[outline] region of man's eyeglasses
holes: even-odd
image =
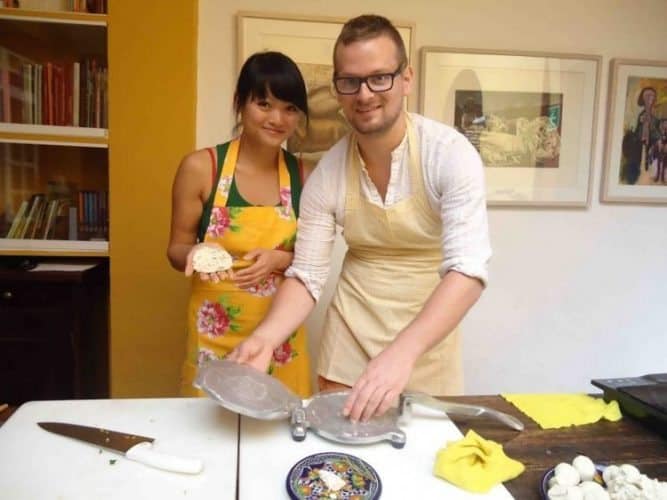
[[[374,74],[364,77],[336,77],[333,79],[334,87],[339,94],[346,95],[351,95],[359,92],[362,84],[365,83],[370,91],[375,92],[385,92],[390,90],[393,86],[395,77],[399,75],[403,69],[401,65],[394,73],[388,73]]]

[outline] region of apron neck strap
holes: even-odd
[[[240,137],[231,141],[224,160],[221,175],[225,182],[221,184],[223,188],[219,190],[219,203],[226,204],[237,164],[240,147]],[[292,204],[291,195],[291,188],[290,177],[285,158],[285,152],[280,148],[278,156],[278,167],[279,185],[280,203],[286,209],[291,208]]]

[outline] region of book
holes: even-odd
[[[18,228],[20,227],[23,219],[27,210],[29,204],[28,200],[23,200],[19,208],[14,217],[11,225],[5,238],[14,238]]]
[[[79,126],[80,120],[79,114],[80,112],[80,62],[74,62],[72,69],[72,120],[73,118],[72,126]]]
[[[68,240],[78,240],[78,232],[77,228],[78,224],[77,211],[77,206],[70,206],[68,210]]]
[[[23,111],[22,109],[23,117],[23,122],[29,124],[33,123],[32,108],[33,95],[32,92],[32,64],[24,64],[23,65]]]
[[[29,83],[25,81],[27,77],[25,66],[35,62],[0,45],[0,88],[2,88],[2,120],[7,122],[18,123],[26,123],[28,119],[26,104],[26,87]]]
[[[40,207],[44,200],[44,195],[40,193],[32,195],[30,201],[30,205],[28,211],[28,215],[26,218],[25,223],[22,227],[20,233],[17,237],[20,238],[29,238],[36,220]]]
[[[47,203],[45,199],[42,199],[39,203],[36,212],[32,226],[30,229],[29,239],[35,239],[39,234],[44,220],[45,214],[47,207]]]
[[[67,200],[61,199],[53,199],[49,202],[48,206],[45,223],[42,229],[41,239],[53,239],[55,233],[56,227],[56,222],[60,212],[61,207],[68,203]]]
[[[0,47],[0,88],[2,91],[2,117],[0,117],[4,122],[11,122],[11,89],[9,73],[8,55],[6,49]]]

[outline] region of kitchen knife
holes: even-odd
[[[409,416],[409,409],[412,404],[418,404],[433,410],[441,411],[449,415],[454,415],[466,417],[487,417],[496,420],[513,429],[519,431],[524,431],[524,424],[518,419],[513,416],[484,406],[465,404],[448,401],[439,400],[427,394],[414,391],[404,392],[400,397],[399,411],[402,416]]]
[[[92,427],[68,423],[56,422],[37,422],[40,427],[50,432],[89,443],[123,455],[129,459],[153,467],[169,471],[191,474],[198,474],[203,469],[203,462],[198,459],[182,458],[157,452],[152,449],[153,438],[137,435],[114,431],[98,427]]]

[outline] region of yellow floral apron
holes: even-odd
[[[438,268],[442,259],[440,244],[441,221],[429,205],[425,190],[418,145],[414,130],[408,116],[408,141],[412,195],[389,207],[383,208],[369,202],[360,192],[361,165],[356,140],[351,136],[347,153],[344,237],[348,247],[334,297],[326,315],[318,364],[318,374],[331,381],[352,385],[363,372],[369,360],[375,357],[393,341],[398,333],[414,319],[439,282]],[[456,329],[417,361],[406,389],[423,391],[434,395],[461,394],[463,389],[463,382],[459,335]]]
[[[222,358],[249,336],[268,311],[279,283],[283,279],[282,275],[273,274],[260,285],[247,290],[240,289],[230,279],[217,283],[201,280],[196,272],[192,282],[192,291],[188,308],[188,331],[187,354],[182,371],[181,394],[187,396],[203,395],[192,386],[198,366],[211,359]],[[230,253],[234,259],[233,269],[238,270],[253,263],[242,259],[247,252],[256,248],[275,249],[293,251],[297,224],[292,202],[289,172],[282,151],[279,162],[280,206],[262,206],[230,207],[226,206],[234,175],[239,149],[239,140],[230,142],[222,167],[204,241],[218,243]],[[301,327],[275,351],[268,371],[301,397],[305,398],[311,396],[310,368],[305,329]],[[218,164],[224,160],[218,157]]]

